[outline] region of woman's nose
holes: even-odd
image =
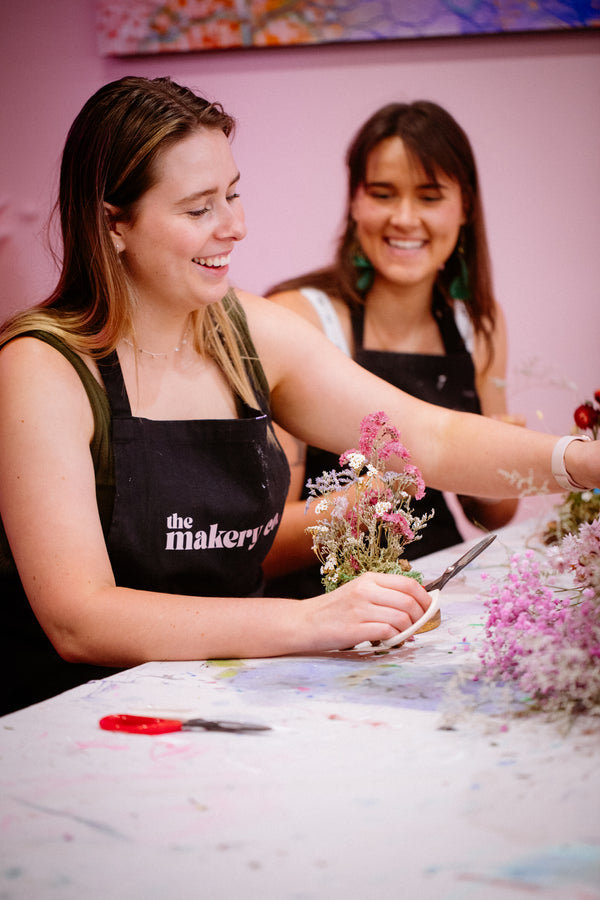
[[[394,205],[391,214],[391,220],[392,224],[402,227],[406,227],[414,224],[417,220],[417,210],[415,205],[410,198],[400,198]]]
[[[245,216],[243,208],[238,200],[234,206],[228,206],[224,207],[221,213],[216,231],[218,237],[237,241],[241,240],[246,236],[247,232],[245,221]]]

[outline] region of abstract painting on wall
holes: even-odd
[[[536,0],[394,0],[164,0],[97,0],[97,27],[99,50],[104,55],[150,54],[218,49],[370,41],[482,34],[591,28],[600,28],[600,8],[598,0]]]

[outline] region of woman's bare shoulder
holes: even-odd
[[[320,318],[314,306],[302,292],[298,289],[294,289],[273,294],[269,296],[269,300],[301,316],[308,321],[322,330],[322,326]]]
[[[5,411],[23,409],[28,409],[43,417],[47,415],[71,418],[84,426],[87,430],[92,427],[93,419],[88,399],[80,377],[74,367],[62,353],[44,341],[26,335],[12,340],[0,349],[0,403]],[[92,364],[89,368],[94,371]]]

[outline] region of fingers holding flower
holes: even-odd
[[[345,649],[367,641],[375,643],[390,640],[419,620],[429,607],[431,597],[415,580],[404,576],[379,573],[364,573],[357,578],[326,594],[302,601],[299,611],[313,644],[312,650],[336,650]]]

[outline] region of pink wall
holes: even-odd
[[[448,107],[470,134],[479,162],[493,258],[496,289],[508,317],[512,407],[526,414],[530,426],[560,432],[569,431],[573,406],[600,387],[599,339],[600,335],[600,33],[506,36],[225,52],[118,59],[100,58],[95,47],[93,0],[21,0],[4,8],[0,44],[2,64],[2,170],[0,174],[0,316],[42,297],[50,288],[55,274],[43,242],[42,224],[55,190],[58,161],[67,128],[84,101],[101,84],[125,74],[170,75],[220,101],[240,120],[233,148],[243,176],[242,189],[250,232],[236,251],[233,272],[235,283],[260,293],[277,280],[328,260],[341,215],[344,191],[343,153],[357,125],[379,105],[393,100],[432,99]]]

